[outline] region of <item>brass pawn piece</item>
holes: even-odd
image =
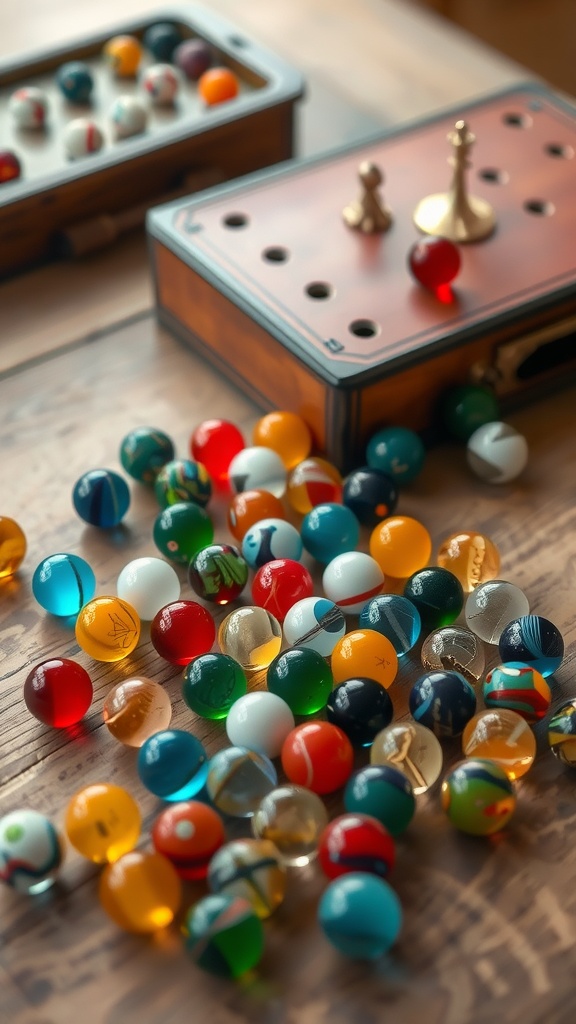
[[[343,209],[342,214],[345,223],[350,227],[367,234],[383,233],[388,230],[392,223],[392,214],[378,194],[378,188],[384,181],[383,175],[377,165],[368,161],[363,161],[358,168],[358,174],[362,189],[358,199]]]
[[[475,135],[470,131],[465,121],[456,122],[454,130],[448,134],[447,139],[454,150],[447,162],[454,168],[449,192],[430,195],[421,200],[413,215],[414,223],[423,233],[442,237],[458,243],[463,243],[479,241],[489,236],[494,230],[496,223],[495,211],[486,200],[467,194],[465,178],[466,171],[471,165],[468,155],[476,139]]]

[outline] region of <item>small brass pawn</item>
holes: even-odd
[[[358,168],[358,174],[362,189],[358,199],[343,209],[342,214],[344,220],[347,225],[366,234],[382,233],[388,230],[392,223],[392,214],[378,194],[378,188],[384,181],[383,175],[377,165],[369,161],[363,161]]]

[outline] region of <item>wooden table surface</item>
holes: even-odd
[[[213,1019],[217,1024],[341,1024],[383,1021],[436,1024],[569,1024],[575,1014],[574,947],[576,930],[575,777],[548,752],[542,725],[537,731],[540,753],[532,772],[518,784],[518,812],[507,830],[492,840],[471,839],[452,830],[440,810],[438,787],[419,799],[415,819],[400,841],[392,882],[404,906],[404,928],[390,956],[372,966],[344,960],[326,943],[316,922],[316,903],[324,885],[316,867],[290,871],[288,898],[266,926],[266,953],[259,969],[239,984],[216,982],[188,961],[176,925],[151,940],[123,934],[106,919],[97,901],[98,871],[69,848],[58,885],[41,897],[25,898],[7,889],[0,894],[0,1021],[4,1024],[166,1024]],[[112,592],[121,565],[142,554],[156,554],[150,532],[157,505],[148,490],[133,484],[131,508],[121,529],[102,533],[81,523],[72,509],[70,494],[75,479],[88,468],[104,465],[117,469],[119,440],[135,425],[151,422],[171,434],[183,456],[193,427],[207,416],[221,415],[240,424],[248,440],[259,411],[154,322],[143,240],[137,234],[110,251],[73,265],[56,264],[0,285],[3,330],[0,345],[0,513],[19,520],[30,544],[22,570],[0,587],[0,814],[24,805],[46,812],[61,827],[69,796],[88,782],[106,780],[127,786],[144,813],[143,848],[159,806],[135,776],[135,752],[117,745],[101,722],[102,702],[112,683],[141,671],[164,682],[173,700],[175,727],[191,728],[213,752],[225,743],[223,726],[196,719],[180,699],[180,673],[159,658],[145,637],[131,658],[115,667],[93,662],[77,649],[73,633],[41,610],[31,595],[31,576],[40,559],[58,550],[85,556],[96,572],[99,593]],[[331,108],[336,133],[338,100],[361,119],[397,123],[527,77],[526,73],[405,3],[382,0],[253,0],[243,6],[220,0],[212,6],[299,66],[310,81],[309,117]],[[470,476],[462,447],[435,448],[419,480],[402,493],[398,511],[423,519],[436,546],[451,531],[473,528],[489,534],[501,550],[503,576],[525,589],[533,611],[554,620],[566,639],[566,658],[552,681],[555,705],[574,693],[576,473],[574,387],[510,415],[531,446],[528,469],[517,482],[494,488]],[[76,656],[94,678],[95,700],[83,724],[72,734],[43,727],[25,711],[21,686],[29,668],[49,655]],[[119,20],[112,0],[89,7],[66,0],[21,0],[16,11],[0,10],[0,45],[7,54]],[[417,652],[404,662],[391,692],[397,719],[406,716],[410,683],[420,672]],[[225,537],[225,500],[212,503],[217,537]],[[158,8],[157,4],[128,0],[122,16]],[[187,885],[185,907],[205,890]],[[447,765],[459,756],[455,743],[445,749]],[[496,648],[486,648],[489,666],[497,662]],[[332,812],[341,808],[338,794],[328,802]],[[183,596],[192,596],[182,571]]]

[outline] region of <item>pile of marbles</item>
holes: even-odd
[[[186,945],[199,965],[216,974],[238,977],[258,963],[264,948],[263,923],[283,901],[291,873],[316,858],[328,882],[317,911],[326,938],[344,955],[374,960],[393,946],[402,925],[402,908],[388,879],[395,862],[395,839],[409,827],[419,796],[436,784],[444,767],[443,740],[460,740],[464,758],[444,772],[441,803],[452,825],[470,835],[488,836],[507,826],[516,806],[515,781],[531,769],[536,747],[532,726],[546,716],[553,698],[548,680],[563,661],[564,643],[555,624],[531,612],[527,596],[500,575],[500,553],[490,537],[467,529],[443,539],[432,562],[432,539],[423,522],[395,512],[400,490],[421,470],[426,452],[418,435],[402,427],[385,427],[367,445],[365,465],[343,478],[336,467],[312,453],[312,436],[302,418],[280,411],[260,418],[249,446],[236,426],[223,420],[206,421],[193,430],[188,458],[177,458],[171,438],[159,429],[136,427],[120,443],[120,461],[129,478],[153,489],[160,507],[150,533],[161,557],[134,558],[118,574],[116,593],[96,596],[97,578],[85,559],[70,553],[48,554],[35,569],[31,585],[36,601],[50,614],[75,620],[76,641],[88,659],[121,663],[140,643],[142,621],[150,624],[151,645],[164,660],[180,669],[182,699],[196,717],[224,721],[229,745],[210,756],[192,731],[171,728],[172,704],[165,688],[149,677],[122,678],[107,694],[102,717],[113,739],[138,751],[136,769],[142,785],[167,805],[151,826],[152,852],[137,850],[142,824],[138,805],[124,788],[106,783],[86,785],[68,801],[64,828],[68,841],[82,856],[103,867],[98,891],[103,909],[121,928],[144,934],[169,926],[181,908],[182,881],[206,879],[210,893],[187,910],[182,928]],[[0,878],[25,894],[42,892],[52,884],[63,859],[63,838],[49,820],[35,809],[17,809],[0,818]],[[525,465],[525,440],[496,419],[483,392],[455,390],[444,411],[454,435],[473,439],[470,468],[492,481],[512,479]],[[34,666],[23,682],[23,698],[31,715],[53,728],[65,728],[80,721],[92,704],[91,674],[77,661],[54,657]],[[105,531],[121,523],[131,503],[126,478],[110,469],[88,470],[74,485],[71,502],[80,519]],[[548,723],[549,747],[566,764],[576,766],[576,698],[558,708]],[[420,640],[422,673],[409,690],[410,719],[395,721],[390,691],[402,674],[402,662]],[[18,524],[5,517],[0,519],[0,578],[18,571],[27,542]],[[237,545],[215,541],[209,503],[228,488],[228,528]],[[248,818],[253,837],[227,840],[226,821]],[[340,791],[345,811],[330,822],[323,797]],[[304,553],[322,567],[322,596],[317,595]],[[184,567],[195,600],[183,598],[176,566]],[[497,646],[499,663],[486,674],[485,644]],[[366,530],[369,553],[357,549]],[[367,763],[355,768],[359,751]]]

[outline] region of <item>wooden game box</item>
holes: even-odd
[[[279,58],[264,49],[219,16],[202,7],[190,6],[179,8],[165,8],[141,18],[112,25],[105,31],[63,47],[0,62],[0,148],[15,151],[23,167],[22,178],[0,185],[0,278],[61,253],[74,253],[112,239],[125,227],[144,220],[145,209],[180,189],[180,195],[284,160],[292,156],[295,105],[303,94],[303,77]],[[230,67],[240,79],[240,94],[233,100],[207,107],[199,99],[195,83],[185,81],[174,108],[149,107],[147,129],[140,135],[114,142],[109,119],[110,106],[119,94],[146,95],[138,80],[116,79],[101,57],[104,44],[115,35],[130,34],[141,40],[147,28],[160,22],[169,22],[178,26],[184,38],[201,38],[211,46],[216,64]],[[44,88],[50,104],[47,131],[19,130],[12,122],[7,105],[14,90],[25,85]],[[105,142],[101,151],[73,161],[66,158],[61,131],[72,118],[93,115],[103,133]],[[54,79],[59,66],[72,59],[88,63],[95,82],[92,104],[79,106],[66,101]],[[151,54],[144,52],[142,68],[156,62]]]
[[[313,430],[318,447],[344,470],[363,461],[365,444],[372,433],[385,424],[400,423],[421,431],[431,426],[442,390],[471,380],[491,386],[505,405],[564,382],[576,368],[576,111],[544,86],[521,85],[318,159],[286,165],[151,211],[147,220],[159,318],[265,408],[286,408],[303,414]],[[408,268],[407,253],[420,236],[412,216],[422,196],[447,191],[451,175],[447,135],[463,117],[476,136],[467,178],[469,192],[490,202],[496,214],[497,228],[487,240],[460,246],[462,266],[447,303],[417,284]],[[365,159],[376,163],[385,175],[382,196],[393,215],[392,227],[385,234],[365,235],[345,225],[341,212],[358,194],[357,168]]]

